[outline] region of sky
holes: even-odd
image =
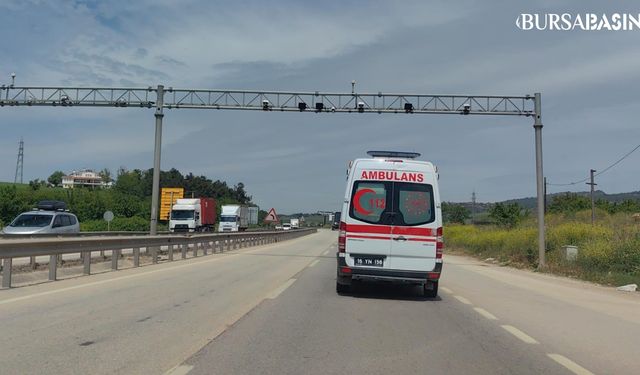
[[[282,1],[130,0],[96,1],[0,0],[0,84],[11,83],[10,73],[16,73],[16,86],[144,87],[161,85],[185,88],[350,92],[352,79],[356,81],[356,91],[427,94],[510,95],[542,94],[544,173],[550,183],[567,183],[588,178],[589,169],[603,170],[640,143],[640,127],[637,123],[640,76],[640,31],[583,31],[520,30],[515,23],[520,14],[640,13],[640,6],[635,1],[353,1]],[[536,195],[534,135],[531,118],[447,115],[270,113],[247,111],[165,110],[161,167],[223,180],[232,185],[242,182],[259,207],[285,213],[339,210],[343,199],[348,162],[374,149],[417,151],[439,167],[441,198],[447,201],[469,201],[473,190],[482,203]],[[14,181],[19,139],[24,138],[24,180],[45,179],[55,170],[147,169],[153,166],[154,110],[129,108],[0,107],[0,181]],[[612,193],[640,190],[640,150],[595,179],[600,190]],[[567,186],[549,186],[549,192],[586,190],[584,183]]]

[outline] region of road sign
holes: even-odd
[[[271,208],[264,220],[265,223],[279,222],[277,215],[274,208]]]
[[[106,211],[103,215],[104,220],[108,222],[110,222],[114,219],[114,215],[112,211]]]
[[[108,231],[110,231],[110,222],[114,219],[114,215],[112,211],[107,211],[103,214],[103,218],[108,224]]]
[[[184,188],[162,188],[161,197],[160,216],[160,220],[168,220],[172,205],[174,204],[176,200],[184,198]]]

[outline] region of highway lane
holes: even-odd
[[[284,243],[154,266],[9,290],[0,291],[0,373],[140,373],[161,374],[170,369],[172,374],[321,374],[342,373],[401,374],[407,373],[540,374],[636,374],[640,364],[637,353],[640,348],[640,299],[637,294],[629,294],[573,280],[489,265],[468,258],[446,255],[440,297],[434,300],[423,299],[419,287],[360,284],[351,294],[339,296],[335,292],[335,260],[336,232],[322,231],[317,234]]]
[[[187,358],[279,288],[283,284],[329,248],[336,238],[335,232],[322,232],[285,242],[146,267],[0,291],[0,374],[50,373],[88,373],[161,374]]]
[[[640,364],[637,353],[640,348],[640,298],[578,281],[487,265],[464,257],[446,256],[441,298],[430,300],[421,299],[418,287],[361,284],[349,295],[337,296],[334,288],[335,260],[323,258],[299,274],[286,290],[275,300],[266,301],[175,370],[191,374],[339,374],[352,373],[381,374],[412,374],[419,373],[448,374],[637,374]]]

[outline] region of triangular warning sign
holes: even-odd
[[[271,208],[264,220],[265,223],[278,222],[279,222],[277,215],[274,208]]]

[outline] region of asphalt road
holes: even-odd
[[[446,256],[439,299],[424,299],[418,287],[360,283],[348,296],[335,294],[335,232],[326,231],[293,241],[182,261],[9,290],[0,291],[0,374],[50,373],[197,374],[446,374],[637,374],[640,367],[640,296],[572,280],[488,265],[462,257]]]

